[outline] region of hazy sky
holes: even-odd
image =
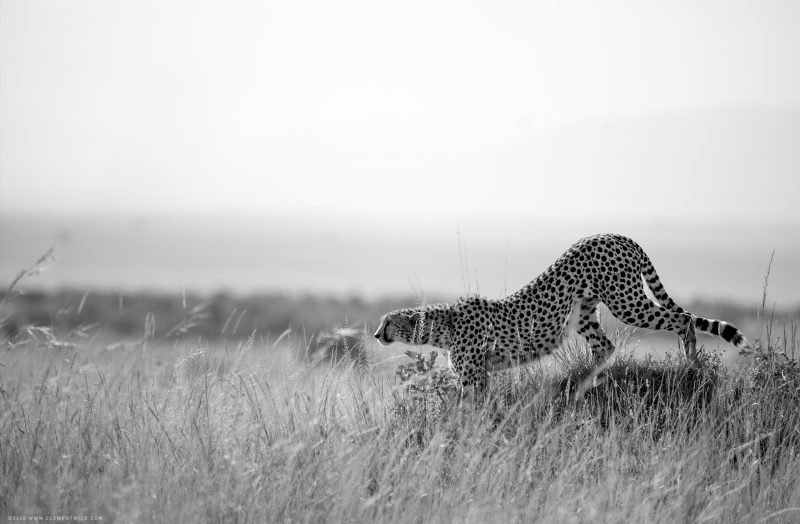
[[[793,0],[650,2],[499,1],[240,1],[0,0],[0,207],[3,212],[101,212],[193,214],[201,212],[347,214],[377,221],[417,217],[488,215],[588,218],[600,215],[626,218],[800,221],[800,3]]]

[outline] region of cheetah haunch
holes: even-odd
[[[682,339],[685,354],[691,361],[696,358],[695,329],[717,335],[738,348],[747,344],[743,335],[733,324],[692,315],[676,305],[666,292],[648,256],[633,240],[620,235],[604,234],[581,239],[568,249],[556,262],[530,283],[512,295],[497,301],[475,296],[461,299],[454,303],[396,310],[383,316],[375,336],[384,346],[396,341],[411,344],[429,344],[449,351],[451,367],[460,377],[462,385],[482,390],[486,387],[487,371],[495,371],[530,362],[555,350],[572,327],[589,342],[595,361],[599,365],[616,350],[600,327],[596,312],[597,304],[604,303],[616,318],[632,326],[672,332]],[[645,294],[642,276],[658,302],[654,302]]]

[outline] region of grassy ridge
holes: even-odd
[[[358,366],[344,362],[334,367],[310,368],[296,363],[288,338],[274,348],[252,338],[227,345],[197,341],[163,349],[147,336],[120,352],[84,344],[59,344],[60,338],[27,336],[3,342],[0,400],[0,514],[5,515],[103,515],[107,521],[354,521],[358,522],[503,521],[641,521],[791,522],[800,517],[800,373],[795,363],[780,356],[780,351],[798,343],[796,330],[789,338],[775,339],[745,371],[726,371],[712,358],[694,369],[676,359],[640,361],[621,354],[576,403],[573,392],[590,370],[583,345],[573,341],[549,366],[536,365],[493,376],[487,401],[479,405],[462,405],[424,384],[428,377],[419,375],[401,385],[386,365]]]

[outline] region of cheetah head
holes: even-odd
[[[421,312],[411,309],[402,309],[388,313],[381,318],[380,324],[374,335],[379,342],[383,345],[387,345],[395,342],[414,343],[416,337],[418,333],[418,322],[422,316]]]

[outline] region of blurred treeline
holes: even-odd
[[[414,305],[420,301],[412,297],[385,298],[367,301],[359,297],[331,297],[308,295],[295,296],[278,293],[267,293],[239,296],[221,292],[211,295],[187,294],[166,294],[146,292],[123,293],[117,292],[81,292],[73,290],[61,290],[51,292],[1,293],[0,330],[3,335],[14,338],[25,326],[47,327],[59,331],[86,330],[116,337],[169,337],[187,333],[213,340],[247,338],[254,332],[263,337],[278,336],[290,327],[296,333],[305,333],[309,336],[338,326],[375,327],[382,314],[392,309]]]
[[[341,326],[375,328],[381,315],[393,309],[417,305],[420,301],[413,297],[392,297],[370,300],[359,297],[335,297],[266,293],[241,296],[225,293],[217,293],[212,295],[102,292],[84,292],[73,290],[61,290],[52,292],[36,291],[24,293],[0,293],[0,331],[7,337],[14,337],[26,326],[35,326],[67,331],[79,330],[95,332],[116,337],[170,337],[188,333],[212,340],[247,338],[254,332],[262,337],[278,336],[290,327],[294,333],[304,333],[309,336]],[[728,303],[697,302],[687,305],[687,309],[698,315],[730,321],[746,331],[758,320],[758,305],[746,306]],[[428,298],[428,304],[439,301]]]

